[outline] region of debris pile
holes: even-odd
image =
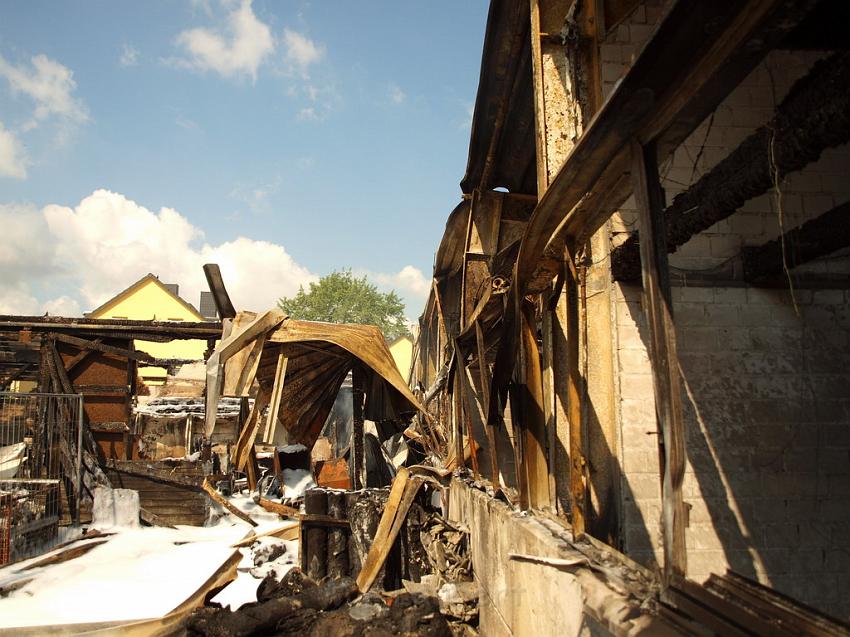
[[[304,514],[289,508],[289,515],[298,519],[299,543],[258,535],[241,542],[246,557],[240,567],[240,577],[263,578],[249,604],[227,595],[228,588],[210,599],[207,606],[194,612],[185,624],[190,635],[229,637],[266,634],[333,635],[476,635],[478,618],[478,586],[473,580],[467,533],[446,521],[432,503],[434,492],[441,487],[438,482],[401,467],[391,488],[344,491],[320,488],[308,489],[304,495]],[[257,497],[266,512],[286,505]],[[300,567],[295,565],[300,548]]]
[[[157,417],[185,418],[190,415],[205,416],[205,403],[202,397],[168,397],[155,398],[143,404],[139,404],[134,410],[135,414]],[[219,399],[217,413],[218,418],[239,416],[241,399],[234,397],[223,397]]]
[[[194,612],[187,621],[187,634],[193,636],[216,637],[248,637],[254,635],[302,635],[306,637],[382,635],[421,635],[433,637],[450,637],[453,633],[445,617],[441,615],[438,601],[433,597],[403,592],[392,596],[370,593],[361,596],[354,580],[348,577],[317,583],[298,569],[292,569],[277,586],[264,588],[256,603],[244,606],[237,612],[232,613],[221,608],[205,607]]]

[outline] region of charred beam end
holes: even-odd
[[[752,283],[761,283],[782,274],[785,264],[790,269],[850,245],[850,202],[846,202],[788,232],[776,239],[757,247],[743,248],[742,253],[745,281]]]
[[[203,267],[204,273],[211,293],[212,293],[215,306],[220,319],[233,318],[236,316],[236,311],[231,301],[224,285],[223,279],[218,264],[205,264]]]
[[[846,88],[850,82],[850,52],[840,52],[817,62],[806,76],[797,81],[778,108],[774,118],[756,131],[686,191],[676,196],[665,212],[667,228],[667,252],[673,252],[692,237],[731,215],[747,201],[768,191],[773,185],[771,153],[780,179],[817,160],[825,149],[835,147],[850,141],[850,93]],[[639,280],[641,275],[638,235],[634,234],[624,243],[612,251],[612,273],[615,280],[624,281]]]

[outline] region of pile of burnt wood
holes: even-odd
[[[349,635],[423,635],[444,636],[477,634],[478,591],[472,577],[467,534],[446,521],[432,502],[439,490],[425,480],[400,471],[391,489],[369,489],[353,492],[324,489],[309,489],[305,496],[306,515],[301,518],[301,568],[292,568],[279,582],[273,572],[259,585],[257,602],[233,611],[208,606],[193,613],[187,624],[189,634],[222,637],[257,635]]]

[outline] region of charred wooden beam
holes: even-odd
[[[850,202],[846,202],[788,232],[780,237],[757,247],[747,247],[742,250],[742,256],[745,279],[751,283],[760,283],[782,274],[785,267],[791,269],[817,258],[831,253],[850,245]]]
[[[49,316],[35,316],[1,315],[0,320],[0,331],[58,332],[75,335],[85,335],[91,338],[114,338],[161,341],[192,339],[220,338],[222,327],[221,322],[179,322],[140,320],[76,318]]]
[[[95,394],[104,395],[125,395],[129,393],[129,385],[123,385],[91,384],[85,385],[78,384],[75,386],[76,392],[86,395],[91,395]]]
[[[365,468],[364,429],[363,402],[365,394],[365,380],[362,366],[358,363],[352,368],[352,399],[353,403],[352,428],[352,485],[355,490],[359,490],[364,486]]]
[[[216,307],[219,318],[224,319],[233,319],[236,315],[236,311],[232,303],[226,290],[222,276],[218,264],[205,264],[203,268],[206,279]]]
[[[302,570],[310,577],[318,581],[327,575],[328,563],[328,532],[326,527],[317,525],[307,528],[302,528]],[[319,515],[324,516],[328,515],[329,492],[322,489],[308,489],[305,493],[304,499],[305,511],[308,515]]]
[[[339,578],[349,575],[348,534],[344,528],[338,527],[331,527],[327,533],[328,540],[327,549],[327,574],[332,578]],[[346,514],[345,493],[337,491],[329,491],[327,496],[328,502],[328,515],[343,522]]]
[[[521,381],[519,390],[521,399],[521,411],[514,416],[514,422],[521,427],[522,443],[521,469],[525,474],[525,483],[527,487],[528,506],[537,509],[544,509],[550,505],[549,481],[546,450],[546,424],[544,414],[543,382],[539,348],[537,343],[536,324],[533,307],[526,303],[523,308],[521,320],[521,366],[517,371]]]
[[[439,371],[433,383],[426,391],[423,397],[423,405],[427,407],[430,402],[434,399],[445,386],[449,375],[450,364],[446,363]]]
[[[12,383],[24,376],[34,367],[34,363],[26,363],[13,372],[0,386],[0,390],[5,391],[10,387]]]
[[[652,369],[656,413],[659,431],[659,450],[662,472],[662,523],[664,562],[664,585],[668,586],[687,575],[687,556],[685,538],[685,509],[682,492],[685,469],[684,435],[679,372],[665,242],[663,199],[657,169],[658,163],[654,145],[642,146],[636,139],[631,145],[635,199],[642,231],[640,239],[644,296],[650,335],[650,358]]]
[[[774,180],[801,169],[818,159],[823,151],[850,141],[850,93],[845,89],[850,83],[850,53],[841,52],[819,61],[806,76],[797,82],[779,106],[773,119],[755,131],[725,158],[683,193],[679,194],[665,211],[667,251],[672,252],[695,235],[731,215],[747,201],[768,191],[774,184]],[[634,235],[612,252],[612,272],[615,280],[634,280],[640,277],[639,237]]]
[[[146,362],[154,358],[146,352],[138,352],[129,348],[117,347],[113,345],[104,345],[99,339],[91,340],[70,335],[50,332],[46,337],[84,349],[89,349],[119,357],[133,360]]]
[[[82,348],[78,354],[64,364],[67,372],[69,372],[91,355],[96,350],[87,348]],[[102,339],[98,338],[93,340],[92,342],[98,344],[102,343]]]
[[[527,285],[540,258],[554,236],[572,236],[580,243],[594,234],[631,193],[631,184],[623,175],[629,171],[628,139],[635,133],[644,142],[655,140],[661,159],[674,150],[756,66],[811,8],[814,0],[767,0],[757,3],[708,3],[695,0],[681,0],[674,4],[631,68],[585,130],[539,203],[528,225],[518,259],[519,294],[530,292]]]
[[[588,431],[583,418],[584,380],[580,366],[580,342],[581,326],[579,322],[579,307],[581,276],[574,257],[575,245],[569,241],[567,248],[565,278],[566,297],[561,317],[564,322],[565,351],[562,352],[567,372],[566,403],[566,417],[569,429],[569,482],[571,521],[574,540],[579,540],[585,535],[589,516],[589,508],[588,479],[589,467],[586,461],[588,445],[586,441]]]

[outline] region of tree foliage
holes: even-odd
[[[280,298],[278,304],[281,309],[294,319],[309,320],[337,323],[355,323],[375,325],[381,329],[385,337],[390,340],[409,333],[404,314],[404,304],[395,292],[381,293],[374,284],[370,283],[365,275],[361,278],[354,277],[350,269],[334,272],[320,278],[319,283],[310,283],[308,292],[301,286],[297,294],[290,298]]]

